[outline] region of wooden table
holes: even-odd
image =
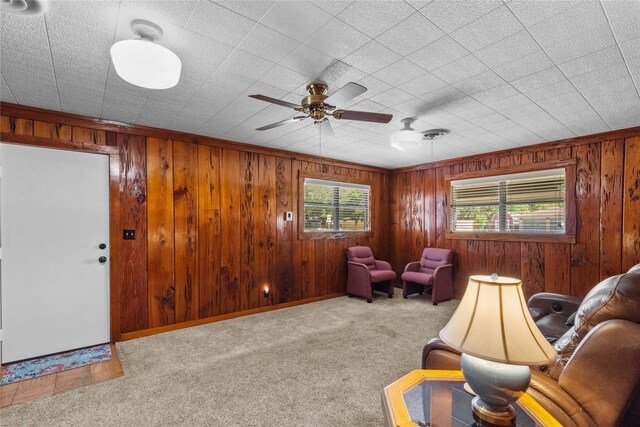
[[[464,379],[461,371],[433,370],[415,370],[384,388],[382,395],[382,405],[387,427],[424,426],[452,427],[450,426],[476,426],[471,407],[472,396],[463,389]],[[516,426],[537,427],[549,427],[562,426],[529,395],[525,393],[513,406],[516,411]]]

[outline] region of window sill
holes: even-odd
[[[298,234],[298,239],[301,240],[334,239],[361,238],[365,237],[369,238],[374,236],[372,231],[358,231],[354,232],[338,231],[334,231],[332,232],[306,232]]]
[[[462,240],[476,240],[499,241],[526,242],[559,243],[575,243],[576,239],[575,235],[557,234],[523,234],[501,233],[468,233],[470,232],[461,233],[445,232],[445,239]]]

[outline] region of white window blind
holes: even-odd
[[[366,185],[309,178],[305,178],[304,183],[304,232],[318,232],[337,231],[341,232],[358,231],[370,231],[369,207],[370,186]]]
[[[566,180],[564,168],[497,176],[458,180],[451,181],[450,232],[472,232],[528,234],[566,234],[565,215],[565,194]]]

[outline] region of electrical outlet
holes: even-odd
[[[135,230],[130,229],[126,229],[124,230],[123,231],[123,239],[126,240],[135,240]]]

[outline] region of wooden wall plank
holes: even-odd
[[[599,281],[600,269],[600,251],[599,247],[600,237],[600,144],[595,143],[586,145],[577,146],[573,148],[573,155],[578,158],[576,182],[576,209],[577,215],[576,228],[576,242],[571,249],[571,294],[582,297]]]
[[[147,235],[148,249],[148,271],[149,327],[157,327],[175,323],[175,308],[176,298],[175,275],[175,257],[174,253],[175,241],[174,216],[174,168],[173,143],[163,139],[147,138],[147,187],[148,213],[147,217],[148,231]]]
[[[466,262],[469,275],[490,275],[493,273],[487,263],[486,253],[487,241],[473,240],[467,240],[467,258]]]
[[[571,295],[570,263],[568,261],[570,258],[570,245],[566,244],[556,244],[546,243],[544,246],[544,288],[545,292],[559,293],[565,295]]]
[[[85,128],[86,127],[72,126],[72,141],[77,142],[96,145],[107,145],[106,131],[97,129]]]
[[[316,265],[315,248],[315,240],[300,240],[300,263],[301,269],[300,274],[301,294],[301,298],[304,299],[316,294],[315,280],[316,276],[315,269]]]
[[[486,241],[484,250],[485,252],[484,259],[485,257],[486,270],[489,275],[495,273],[501,276],[508,276],[503,267],[506,265],[505,258],[504,242],[498,241]]]
[[[406,174],[399,174],[394,176],[389,185],[390,193],[393,195],[390,199],[389,224],[390,234],[390,239],[389,243],[390,249],[390,254],[388,259],[397,275],[398,281],[403,271],[405,259],[400,252],[402,244],[401,235],[402,235],[403,225],[401,224],[402,200],[400,196],[401,188],[401,177]]]
[[[259,306],[271,305],[279,300],[279,291],[276,279],[277,238],[278,238],[277,228],[276,183],[276,157],[259,154],[259,171],[258,184],[256,188],[256,234],[258,238],[257,273],[256,282],[258,286],[259,300]],[[268,299],[263,296],[264,286],[269,286],[270,292]]]
[[[325,281],[327,294],[342,292],[346,292],[347,274],[347,267],[346,250],[350,245],[344,240],[334,240],[329,240],[329,245],[325,247],[325,263],[328,263],[327,271],[329,275],[325,275]],[[376,246],[372,243],[372,239],[366,239],[365,246]],[[379,258],[383,252],[378,249],[375,253]]]
[[[312,241],[298,239],[297,236],[304,230],[299,230],[299,221],[294,221],[294,235],[292,236],[293,246],[293,265],[294,283],[296,287],[296,294],[299,295],[298,299],[306,299],[314,290],[314,283],[310,282],[313,278],[308,263],[309,253],[314,247]],[[315,171],[315,167],[312,168],[309,162],[295,160],[292,165],[292,185],[293,189],[292,196],[292,200],[296,217],[302,216],[304,212],[298,211],[299,201],[299,197],[303,194],[304,190],[299,183],[299,177],[301,172]]]
[[[526,298],[530,298],[533,294],[544,291],[545,287],[545,281],[544,274],[545,270],[544,259],[544,248],[542,243],[536,242],[523,242],[521,245],[521,269],[520,278],[522,282],[523,292]]]
[[[110,314],[111,318],[110,333],[111,341],[120,341],[122,328],[121,323],[122,303],[121,305],[122,289],[123,285],[121,276],[122,264],[122,241],[121,208],[120,203],[121,197],[120,188],[120,160],[119,155],[111,154],[109,158],[109,235],[108,249],[110,261]]]
[[[11,128],[11,118],[8,116],[4,115],[0,116],[0,132],[9,134],[13,132]]]
[[[121,265],[122,281],[120,302],[121,306],[121,332],[128,332],[142,330],[149,327],[148,311],[147,250],[147,226],[146,219],[147,215],[146,170],[146,149],[144,137],[120,134],[117,139],[119,152],[120,166],[120,203],[121,219],[120,224],[123,229],[132,229],[136,231],[136,240],[123,240],[121,248]]]
[[[600,242],[600,279],[622,273],[622,227],[623,203],[624,149],[624,139],[620,140],[604,141],[602,145],[601,178],[600,230],[601,237]]]
[[[625,147],[624,196],[623,236],[622,265],[622,271],[626,271],[637,263],[640,263],[640,137],[634,137],[626,140]]]
[[[10,133],[17,134],[15,135],[20,135],[33,136],[33,120],[29,119],[10,117],[9,121]]]
[[[199,317],[204,318],[220,314],[220,303],[219,299],[220,287],[220,248],[221,244],[220,235],[220,179],[219,175],[220,161],[219,148],[202,145],[198,145],[198,265]]]
[[[271,285],[277,287],[277,296],[276,303],[282,303],[300,299],[299,287],[294,288],[293,275],[293,244],[292,239],[298,234],[292,229],[298,221],[286,221],[285,216],[286,212],[293,212],[296,205],[292,203],[292,177],[291,162],[289,159],[275,158],[275,187],[276,209],[276,270],[275,272],[276,282]]]
[[[435,174],[433,169],[424,170],[423,180],[424,190],[424,227],[425,231],[424,244],[425,247],[431,247],[435,244],[436,222],[436,213],[435,180]]]
[[[48,122],[38,121],[34,121],[33,126],[33,135],[35,136],[54,139],[59,140],[65,140],[67,141],[71,140],[72,129],[71,126]]]
[[[413,255],[414,249],[410,242],[411,242],[411,233],[412,219],[411,212],[413,196],[411,192],[411,178],[412,174],[403,174],[400,183],[400,189],[399,197],[401,201],[400,212],[400,224],[402,225],[401,230],[399,250],[398,255],[405,259],[408,258],[415,258],[415,255]],[[402,272],[396,272],[397,274]]]
[[[309,258],[309,263],[313,263],[313,283],[314,294],[321,295],[325,295],[327,292],[327,281],[330,280],[331,274],[327,269],[330,267],[327,258],[331,255],[329,246],[330,246],[329,239],[317,239],[312,241],[314,246],[313,251],[313,258]]]
[[[400,200],[398,196],[399,192],[399,175],[395,175],[389,182],[389,191],[392,195],[389,200],[390,207],[389,212],[389,247],[390,247],[388,260],[392,265],[397,275],[400,270],[400,266],[395,264],[401,261],[402,257],[398,256],[397,252],[399,244],[399,237],[401,228],[400,221]]]
[[[299,209],[299,193],[304,190],[300,188],[299,179],[299,175],[301,171],[308,167],[308,162],[303,162],[292,159],[291,166],[291,204],[294,214],[294,220],[292,226],[292,235],[291,239],[292,245],[292,277],[294,285],[294,292],[293,296],[294,300],[303,299],[305,295],[303,277],[302,240],[298,239],[299,234],[303,230],[299,230],[299,216],[304,214]]]
[[[410,175],[410,193],[413,197],[410,198],[411,232],[411,237],[408,242],[410,245],[410,251],[409,255],[418,260],[425,246],[425,205],[424,194],[425,188],[424,179],[425,171],[419,171]]]
[[[526,164],[545,162],[545,152],[543,151],[533,151],[535,152],[524,153],[522,154],[521,159],[521,164],[525,165]]]
[[[236,150],[226,149],[220,151],[220,190],[221,228],[220,233],[221,239],[220,290],[220,313],[224,314],[239,311],[241,306],[240,284],[242,255],[242,243],[239,237],[242,236],[241,223],[241,210],[243,183],[243,177],[241,166],[240,152]]]
[[[502,273],[501,274],[508,277],[519,278],[521,277],[521,260],[520,256],[521,252],[521,242],[502,242],[504,245],[504,256],[503,260],[499,266]]]
[[[449,240],[450,245],[449,248],[454,252],[453,265],[453,273],[454,297],[461,300],[467,285],[469,276],[475,274],[470,269],[470,267],[468,259],[467,240]]]
[[[260,306],[259,284],[256,279],[255,274],[256,267],[260,264],[257,261],[259,236],[255,227],[259,217],[255,217],[256,209],[256,188],[258,185],[258,154],[244,152],[240,154],[241,160],[241,172],[243,176],[243,188],[241,192],[241,204],[240,202],[241,215],[240,219],[241,223],[241,272],[239,289],[240,301],[239,309],[246,309],[255,308]]]
[[[198,319],[199,314],[198,247],[198,153],[197,145],[180,141],[173,141],[173,200],[175,240],[174,246],[175,266],[175,323]]]
[[[445,235],[446,229],[446,207],[449,197],[449,190],[446,186],[445,175],[451,169],[447,168],[438,168],[435,173],[435,188],[436,192],[435,201],[436,204],[435,209],[435,219],[436,223],[435,232],[435,239],[434,246],[440,248],[446,247]]]
[[[373,240],[377,245],[377,252],[382,259],[390,262],[391,246],[389,243],[391,238],[390,225],[390,183],[389,174],[370,173],[374,178],[374,188],[372,194],[371,213],[372,217],[375,222],[372,222],[372,229],[375,234]],[[345,282],[346,280],[346,269],[345,271]]]

